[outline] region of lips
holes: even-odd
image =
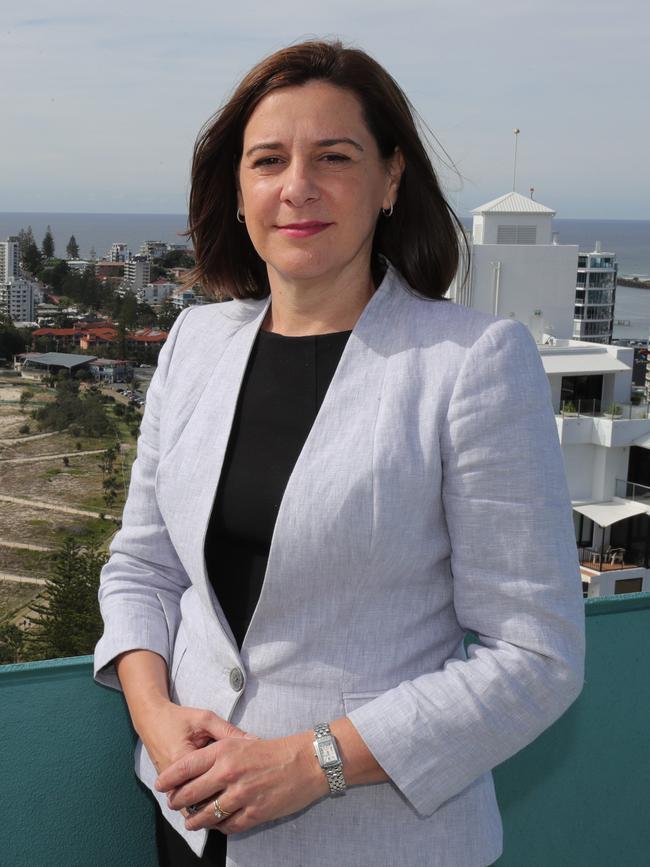
[[[299,238],[311,236],[321,232],[328,228],[333,223],[317,221],[305,221],[303,222],[286,224],[277,226],[279,232],[289,237]]]

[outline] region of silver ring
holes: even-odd
[[[214,803],[214,814],[218,821],[221,821],[226,818],[233,814],[224,810],[220,807],[218,798],[215,798]]]

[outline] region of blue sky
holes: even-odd
[[[252,64],[280,46],[312,36],[337,36],[370,52],[395,76],[455,163],[457,174],[440,164],[443,185],[460,214],[512,188],[513,127],[520,127],[517,189],[524,193],[534,186],[536,199],[556,209],[559,217],[650,219],[648,72],[649,5],[643,0],[547,0],[543,3],[526,0],[406,0],[401,4],[384,0],[330,0],[324,4],[278,0],[262,3],[195,0],[169,8],[151,0],[116,1],[102,6],[70,0],[58,11],[42,0],[5,0],[0,28],[0,117],[3,123],[0,168],[0,211],[185,212],[192,145],[199,129]]]

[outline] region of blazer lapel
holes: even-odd
[[[395,271],[390,267],[382,283],[368,303],[352,331],[319,411],[287,483],[276,521],[262,591],[242,647],[242,655],[249,661],[249,654],[264,654],[269,642],[285,639],[279,624],[291,611],[307,610],[314,599],[314,587],[330,583],[332,574],[344,581],[349,572],[349,565],[360,545],[366,553],[370,548],[373,518],[373,441],[390,344],[402,291]],[[293,624],[292,630],[309,629],[308,621]],[[318,606],[327,605],[327,594],[318,594]],[[256,668],[263,664],[258,657],[255,661]]]
[[[249,314],[242,325],[240,318],[233,316],[232,325],[233,332],[215,366],[177,443],[161,462],[158,473],[157,487],[165,492],[162,497],[171,513],[167,523],[172,541],[207,610],[214,612],[232,642],[232,634],[218,605],[207,574],[204,553],[205,537],[233,422],[238,396],[250,353],[258,331],[270,302],[268,298],[265,304],[256,306],[251,319]],[[204,351],[196,363],[201,364],[208,353]],[[231,305],[239,302],[224,302]]]

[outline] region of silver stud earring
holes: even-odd
[[[391,201],[391,204],[389,208],[382,208],[381,210],[384,217],[389,218],[393,215],[394,207],[394,205]]]
[[[245,218],[243,214],[242,215],[241,210],[238,206],[236,213],[236,218],[238,222],[244,224],[245,222]]]

